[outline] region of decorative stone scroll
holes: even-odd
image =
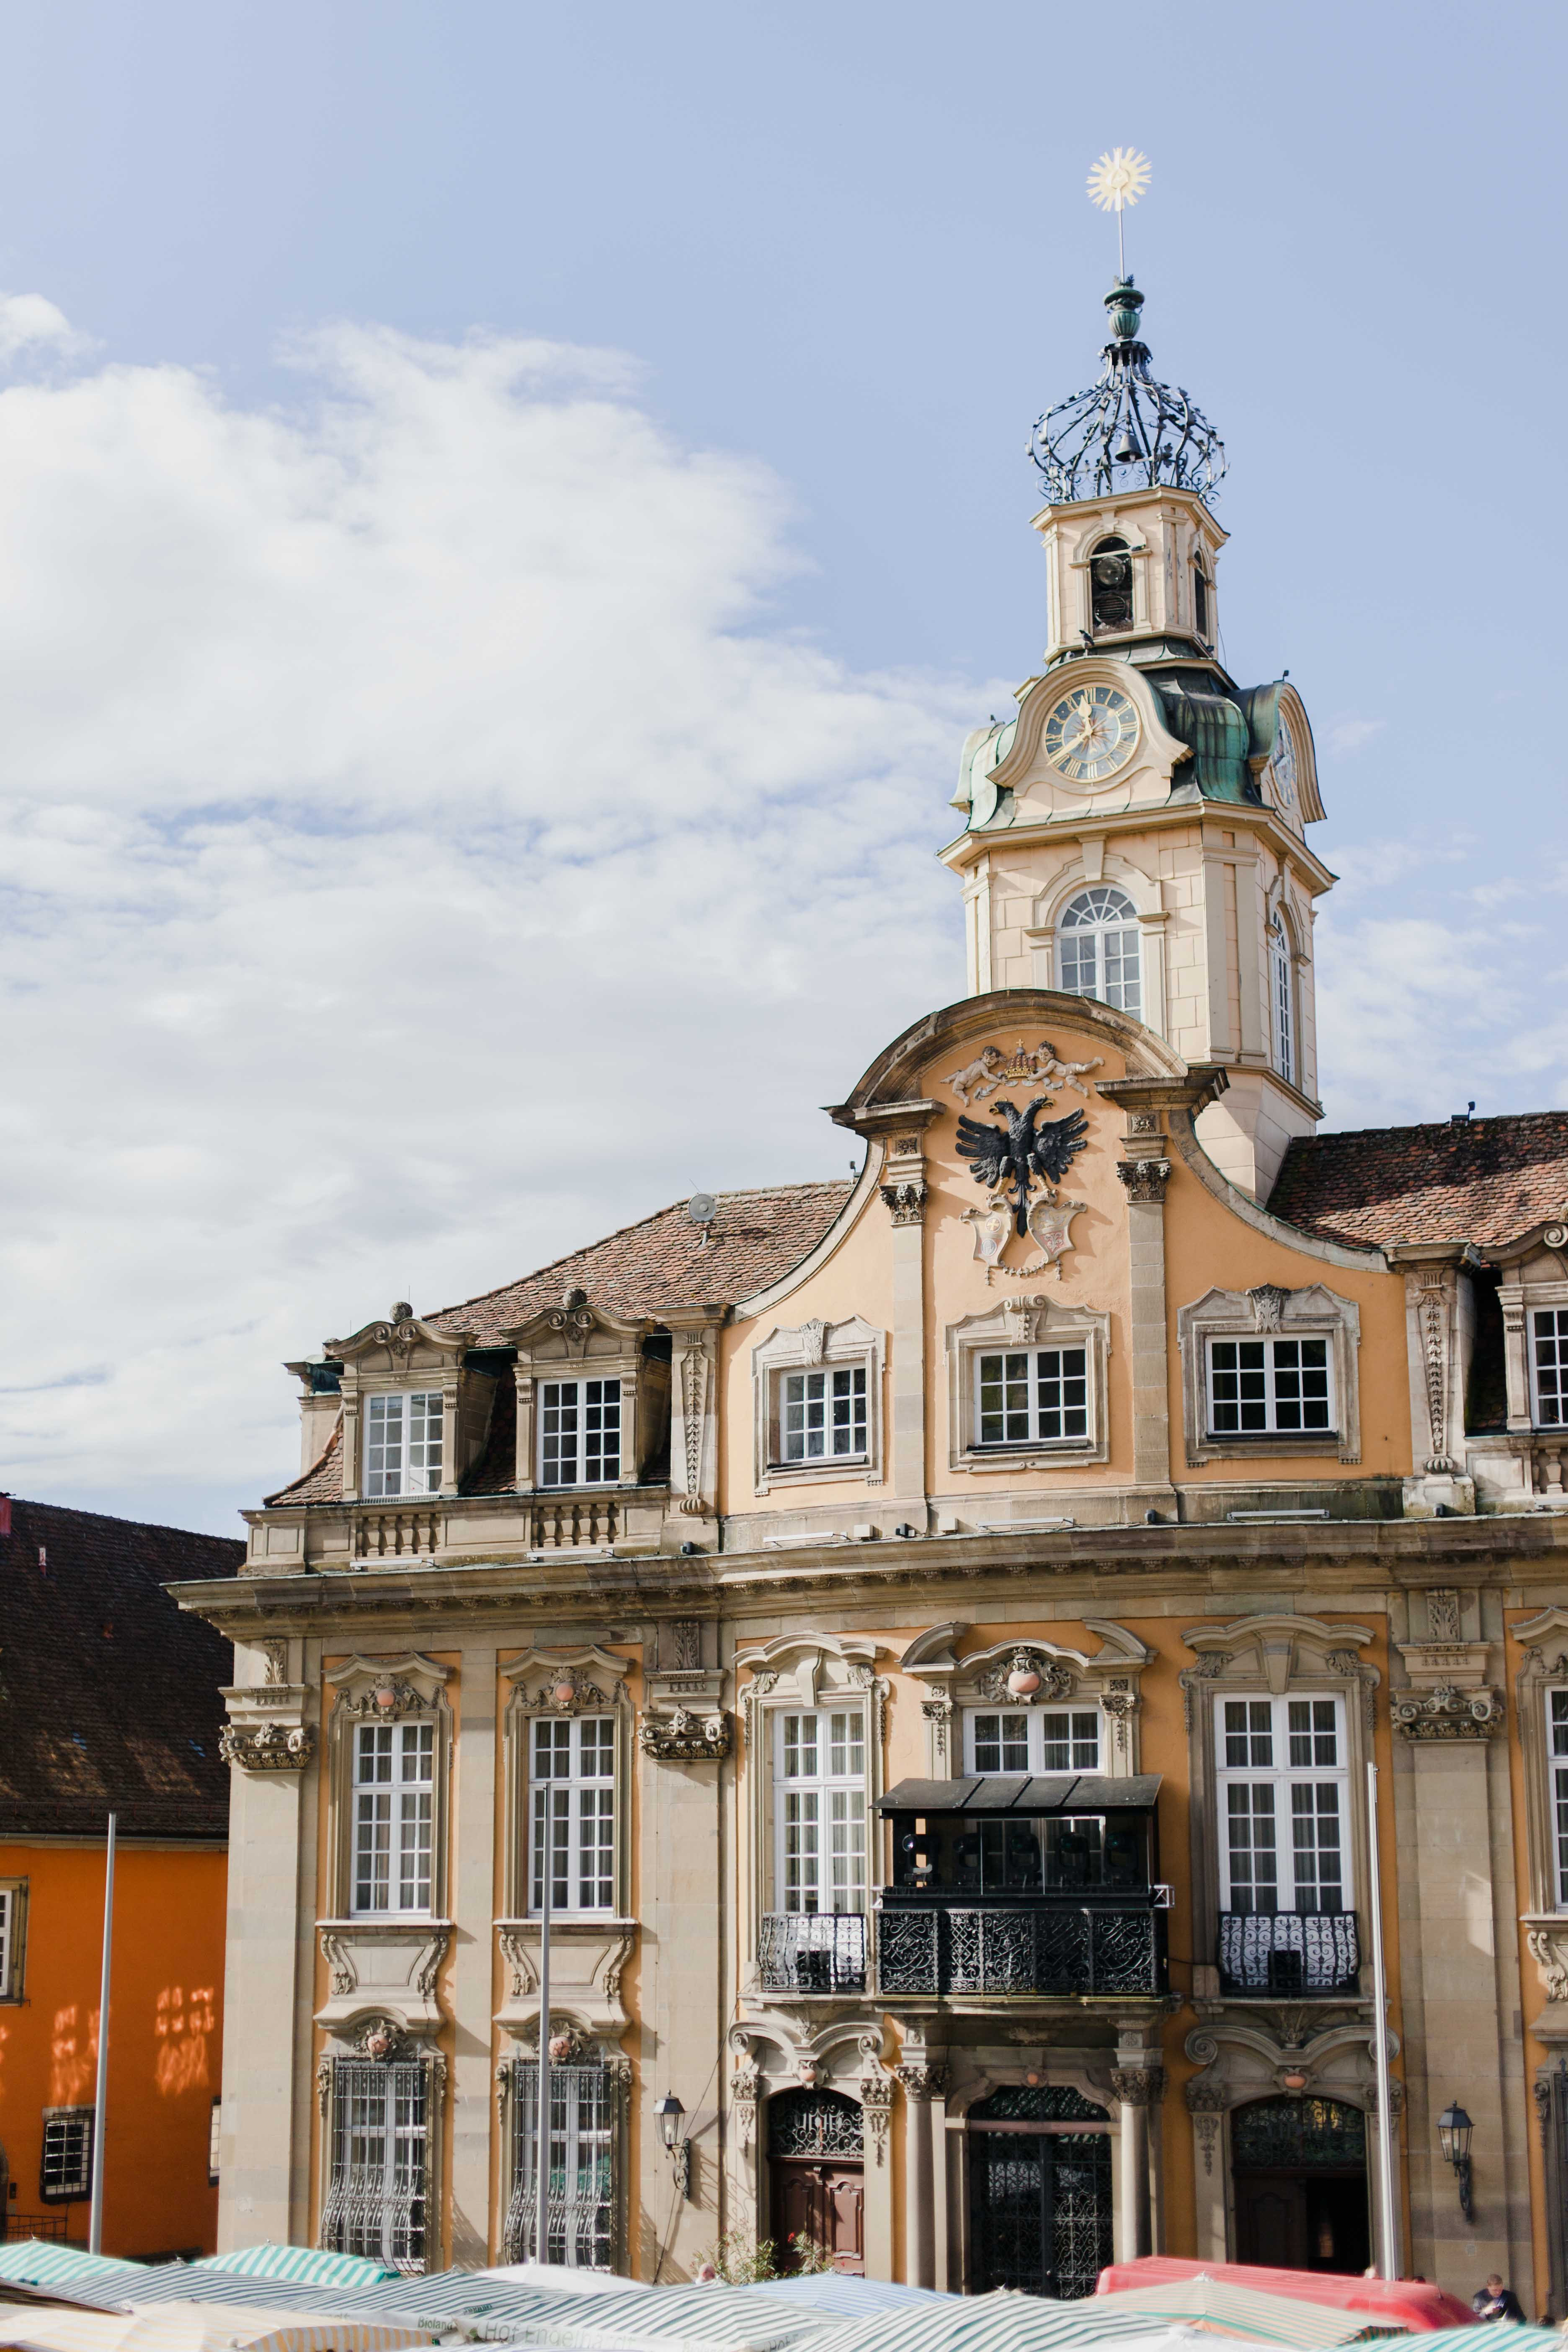
[[[907,1179],[879,1186],[880,1196],[895,1226],[917,1226],[923,1223],[929,1188],[923,1179]]]
[[[1390,1700],[1390,1716],[1394,1727],[1413,1741],[1485,1740],[1504,1727],[1504,1706],[1502,1691],[1489,1686],[1461,1691],[1448,1685],[1439,1685],[1431,1690],[1396,1692]]]
[[[1058,1660],[1030,1647],[1019,1647],[994,1663],[978,1679],[976,1688],[981,1698],[994,1703],[1028,1707],[1065,1697],[1074,1689],[1074,1675]]]
[[[221,1732],[219,1744],[221,1759],[231,1766],[251,1772],[303,1770],[315,1754],[317,1734],[314,1726],[265,1722],[255,1727],[228,1724]]]
[[[656,1759],[689,1763],[721,1760],[731,1753],[731,1727],[728,1715],[719,1710],[700,1718],[685,1707],[677,1707],[668,1716],[643,1715],[638,1726],[637,1739],[643,1753]]]

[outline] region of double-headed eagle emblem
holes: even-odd
[[[1011,1100],[998,1100],[990,1107],[1006,1118],[1005,1131],[961,1115],[958,1121],[958,1151],[972,1162],[973,1180],[994,1192],[1012,1187],[1014,1221],[1018,1236],[1028,1237],[1028,1203],[1036,1178],[1043,1181],[1051,1193],[1088,1139],[1088,1124],[1082,1110],[1073,1110],[1061,1118],[1037,1126],[1037,1114],[1050,1107],[1051,1097],[1036,1097],[1022,1112]]]

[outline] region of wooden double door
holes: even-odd
[[[798,2239],[827,2253],[837,2270],[863,2276],[865,2269],[863,2130],[861,2108],[856,2102],[832,2091],[802,2089],[777,2094],[769,2103],[770,2234],[780,2268],[791,2273],[799,2267]]]

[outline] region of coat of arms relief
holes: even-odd
[[[1048,1039],[1031,1049],[1020,1039],[1010,1056],[992,1045],[945,1081],[965,1108],[958,1119],[958,1150],[972,1164],[971,1174],[986,1191],[986,1205],[962,1213],[974,1234],[974,1256],[984,1267],[988,1286],[998,1272],[1005,1279],[1026,1279],[1054,1270],[1059,1279],[1063,1257],[1072,1248],[1071,1222],[1088,1204],[1060,1198],[1058,1188],[1072,1160],[1089,1141],[1088,1124],[1082,1110],[1075,1108],[1058,1119],[1041,1119],[1064,1086],[1088,1099],[1082,1079],[1100,1064],[1100,1056],[1080,1064],[1064,1061]],[[1035,1244],[1039,1256],[1016,1268],[1004,1263],[1004,1253],[1014,1237]],[[1004,1087],[1045,1088],[1022,1106],[999,1092]],[[990,1125],[968,1115],[970,1107],[982,1105],[1005,1125]]]

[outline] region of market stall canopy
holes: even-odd
[[[1200,2273],[1195,2276],[1131,2289],[1097,2294],[1085,2306],[1092,2316],[1109,2313],[1139,2315],[1152,2324],[1163,2321],[1202,2331],[1205,2336],[1300,2347],[1322,2347],[1344,2343],[1361,2334],[1366,2326],[1366,2313],[1305,2299],[1299,2294],[1268,2293]]]
[[[1377,2278],[1257,2265],[1246,2265],[1161,2255],[1112,2263],[1100,2273],[1096,2304],[1120,2290],[1161,2285],[1178,2280],[1204,2276],[1270,2294],[1337,2306],[1368,2315],[1365,2324],[1431,2333],[1473,2323],[1473,2315],[1463,2302],[1433,2284],[1417,2281],[1384,2281]]]
[[[383,2321],[188,2302],[121,2314],[22,2310],[0,2318],[0,2345],[22,2352],[398,2352],[434,2341],[427,2332]]]

